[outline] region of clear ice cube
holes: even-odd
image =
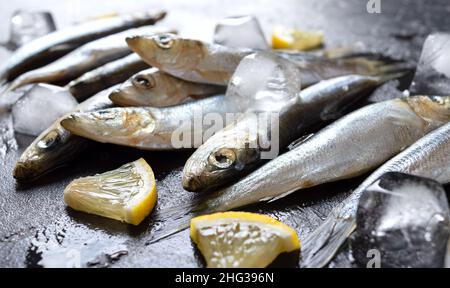
[[[52,16],[50,12],[38,12],[22,11],[20,10],[15,12],[11,19],[10,30],[10,39],[8,44],[8,48],[15,49],[31,41],[47,34],[56,30],[56,26]]]
[[[358,263],[366,267],[370,260],[378,261],[380,267],[412,267],[417,268],[424,267],[443,267],[446,253],[447,243],[450,234],[448,201],[443,186],[439,183],[433,180],[395,172],[385,174],[364,191],[358,206],[357,217],[357,229],[351,238],[354,256]],[[380,259],[373,259],[378,254]]]
[[[450,95],[450,34],[446,33],[438,33],[428,36],[423,46],[422,53],[417,68],[411,89],[414,94],[429,95],[438,95],[445,96]]]
[[[249,109],[256,112],[261,111],[277,112],[290,100],[296,97],[301,88],[300,73],[295,63],[268,52],[258,52],[244,58],[238,66],[229,83],[226,95],[227,100],[237,106],[239,111],[243,112]]]
[[[265,50],[269,48],[268,44],[260,25],[259,21],[255,17],[247,16],[242,16],[238,17],[233,17],[227,18],[219,22],[216,26],[214,36],[214,41],[215,43],[231,47],[244,48],[249,48]]]
[[[16,132],[33,136],[37,136],[52,124],[55,120],[74,109],[78,104],[74,97],[64,88],[46,84],[36,84],[23,96],[22,96],[12,108],[12,112],[14,124],[14,128]]]

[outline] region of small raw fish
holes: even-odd
[[[61,126],[59,119],[51,126],[33,141],[27,149],[23,153],[17,163],[14,170],[13,175],[16,180],[23,182],[32,181],[66,164],[77,157],[91,144],[87,139],[75,136]],[[79,105],[75,111],[93,111],[113,106],[113,104],[109,99],[109,93],[117,87],[113,87],[97,94]]]
[[[61,125],[74,134],[99,142],[116,144],[146,150],[168,150],[198,147],[203,141],[203,137],[213,133],[207,133],[209,129],[213,129],[202,120],[204,115],[213,113],[223,120],[226,113],[231,111],[224,96],[216,96],[171,107],[161,108],[144,107],[138,108],[115,108],[83,113],[74,113],[62,120]],[[199,121],[201,129],[195,129],[196,121]]]
[[[244,57],[257,52],[256,50],[241,48],[233,48],[204,42],[197,40],[183,38],[170,34],[161,34],[150,36],[139,36],[128,38],[127,42],[131,49],[142,57],[148,64],[176,77],[187,81],[220,85],[227,85],[236,68]],[[367,75],[374,75],[398,69],[401,63],[389,63],[389,61],[374,60],[364,56],[349,56],[333,58],[305,53],[294,53],[278,52],[276,54],[297,63],[300,68],[302,87],[307,87],[325,79],[352,74]]]
[[[274,201],[298,190],[322,184],[355,177],[363,174],[377,167],[431,131],[450,121],[450,97],[437,97],[415,96],[409,98],[395,99],[366,106],[338,120],[305,141],[298,143],[294,149],[276,158],[233,185],[218,191],[208,197],[187,204],[183,207],[179,206],[167,209],[165,213],[160,213],[160,221],[173,221],[164,224],[165,229],[154,235],[160,238],[180,231],[180,227],[186,227],[191,216],[229,210],[264,201]],[[336,210],[323,227],[314,234],[314,241],[307,242],[309,250],[307,254],[302,249],[302,258],[308,255],[308,264],[315,263],[325,264],[329,258],[316,262],[316,247],[319,251],[324,245],[335,252],[341,243],[336,246],[335,238],[328,238],[327,235],[338,236],[343,239],[340,234],[332,234],[334,225],[329,224],[343,224],[345,228],[351,228],[343,216],[352,216],[357,206],[347,206],[345,210]],[[429,147],[423,145],[415,146],[416,155],[396,161],[385,167],[392,169],[406,165],[413,170],[418,168],[414,160],[422,157],[422,151],[426,151],[424,155],[440,147],[436,145],[444,134],[442,129],[438,137],[433,137],[434,142],[427,140]],[[440,148],[439,153],[429,158],[440,164],[433,163],[426,176],[440,175],[445,167],[448,175],[447,163],[450,159],[450,152]],[[450,147],[450,126],[446,125],[446,143],[439,143],[446,147]],[[336,230],[333,232],[344,232],[344,230]],[[376,173],[377,178],[383,173]],[[355,200],[351,205],[358,205]],[[342,218],[334,219],[339,214]],[[305,241],[302,247],[306,247]]]
[[[132,50],[141,56],[150,66],[155,67],[176,77],[188,81],[226,86],[234,71],[242,59],[253,52],[251,49],[241,49],[206,43],[201,41],[182,38],[172,34],[161,34],[153,36],[137,36],[128,38],[127,43]]]
[[[95,94],[114,85],[121,83],[136,73],[145,69],[149,66],[144,62],[141,59],[137,54],[134,53],[125,57],[99,67],[82,75],[78,78],[70,82],[66,87],[78,101],[82,101]]]
[[[49,34],[33,41],[18,49],[0,70],[0,80],[7,80],[11,81],[19,75],[48,63],[91,41],[132,28],[137,27],[154,24],[165,17],[166,12],[153,12],[139,13],[88,22]]]
[[[293,99],[289,101],[279,110],[278,117],[279,135],[270,135],[275,132],[274,127],[268,124],[269,120],[257,118],[252,114],[245,115],[214,135],[195,151],[193,155],[188,159],[184,168],[183,183],[184,189],[194,192],[201,192],[230,183],[239,178],[244,176],[264,163],[269,158],[262,155],[277,148],[283,150],[292,142],[302,136],[313,127],[325,121],[339,118],[347,108],[372,91],[378,86],[396,76],[375,77],[350,75],[323,81],[302,91]],[[255,121],[259,121],[256,134],[252,128]],[[255,95],[269,94],[269,92],[256,91]],[[267,145],[263,145],[263,139],[272,139]],[[275,106],[266,103],[262,106],[271,107]],[[286,81],[286,85],[292,85],[292,81]],[[282,91],[276,90],[271,93],[279,93]],[[240,90],[247,90],[244,86]],[[277,144],[273,139],[277,140]]]
[[[120,88],[111,93],[110,98],[114,103],[120,106],[146,106],[159,107],[172,106],[183,102],[190,99],[198,99],[213,95],[217,95],[225,92],[225,88],[221,86],[188,82],[172,76],[155,68],[151,68],[144,71],[139,72],[121,85]]]
[[[66,82],[80,76],[84,73],[110,62],[119,59],[132,53],[124,40],[131,35],[150,34],[170,31],[170,29],[151,26],[136,28],[102,38],[84,45],[81,47],[48,65],[35,70],[30,71],[20,76],[10,84],[9,90],[13,90],[24,85],[37,82],[44,83]]]
[[[360,196],[371,185],[384,174],[388,172],[400,172],[428,178],[435,180],[443,184],[450,183],[450,123],[430,133],[387,162],[370,175],[351,195],[332,211],[322,224],[311,234],[307,237],[303,243],[301,267],[323,267],[331,260],[341,246],[355,229],[356,225],[355,219]],[[443,117],[439,120],[444,121],[449,117],[442,115],[430,105],[421,108],[420,112],[429,117]],[[446,97],[434,97],[433,102],[445,106],[449,106],[450,100]],[[380,153],[380,149],[372,150],[374,155]],[[346,151],[350,151],[356,155],[354,150],[350,148]],[[380,137],[375,137],[372,139],[377,139]]]

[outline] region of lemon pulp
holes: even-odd
[[[258,214],[243,212],[226,212],[192,218],[191,222],[190,231],[191,238],[203,255],[207,263],[207,266],[211,268],[261,268],[265,267],[275,260],[278,255],[284,252],[290,252],[300,249],[300,245],[297,234],[292,228],[270,217]]]
[[[314,49],[320,47],[323,43],[323,38],[324,36],[322,32],[312,32],[304,31],[296,29],[292,29],[281,27],[276,27],[272,35],[272,49],[293,49],[303,51]]]
[[[126,164],[115,170],[93,176],[86,177],[75,180],[67,186],[64,192],[64,200],[67,205],[76,210],[98,215],[137,225],[150,214],[156,204],[157,196],[155,180],[153,172],[151,168],[144,159],[140,159],[134,162]]]

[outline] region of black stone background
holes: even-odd
[[[75,265],[98,267],[203,267],[204,263],[191,242],[187,230],[155,244],[147,244],[152,228],[151,217],[137,227],[99,217],[76,212],[66,208],[62,198],[63,189],[72,179],[113,169],[125,163],[144,157],[156,173],[159,200],[155,214],[162,208],[185,201],[193,196],[183,190],[180,183],[183,164],[192,152],[146,152],[110,145],[100,145],[82,155],[68,167],[46,177],[42,180],[27,186],[18,186],[12,176],[12,171],[15,161],[32,140],[29,136],[17,135],[18,151],[9,151],[0,164],[0,267],[63,267]],[[426,1],[400,0],[381,0],[381,14],[369,14],[366,10],[367,0],[275,1],[145,1],[93,0],[87,1],[23,0],[3,4],[0,13],[0,38],[6,41],[8,34],[8,18],[15,9],[36,9],[53,11],[59,28],[93,16],[113,12],[127,12],[153,8],[165,8],[170,12],[165,24],[177,27],[183,34],[210,40],[215,22],[227,16],[253,14],[259,18],[267,35],[275,24],[300,27],[306,29],[322,29],[326,34],[326,46],[331,47],[362,42],[371,50],[380,51],[393,57],[414,61],[418,60],[423,41],[429,33],[450,30],[450,2],[443,0]],[[294,227],[302,240],[318,226],[333,206],[362,181],[363,177],[349,181],[342,181],[302,191],[274,203],[256,205],[245,210],[260,212],[274,217]],[[348,255],[348,249],[344,249],[332,263],[330,267],[347,267],[351,265]],[[8,58],[8,52],[0,51],[0,62]],[[395,93],[378,93],[383,98],[393,97]],[[287,266],[289,261],[277,261]]]

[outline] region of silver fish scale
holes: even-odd
[[[422,118],[415,114],[403,100],[392,100],[371,105],[361,109],[345,117],[329,126],[296,148],[268,163],[236,184],[219,192],[219,196],[210,199],[209,207],[215,207],[219,210],[231,209],[263,200],[273,200],[284,196],[299,189],[306,188],[331,181],[336,181],[360,175],[382,163],[430,131],[430,127]],[[367,141],[367,139],[376,139],[376,141]]]
[[[355,215],[359,198],[366,188],[379,178],[383,174],[389,172],[401,172],[413,174],[417,176],[432,178],[442,183],[450,183],[450,167],[448,164],[450,161],[450,122],[444,126],[430,133],[418,141],[409,148],[387,162],[366,179],[341,205],[335,208],[321,226],[314,232],[303,242],[302,261],[301,265],[305,267],[323,267],[329,262],[356,226],[355,219]]]

